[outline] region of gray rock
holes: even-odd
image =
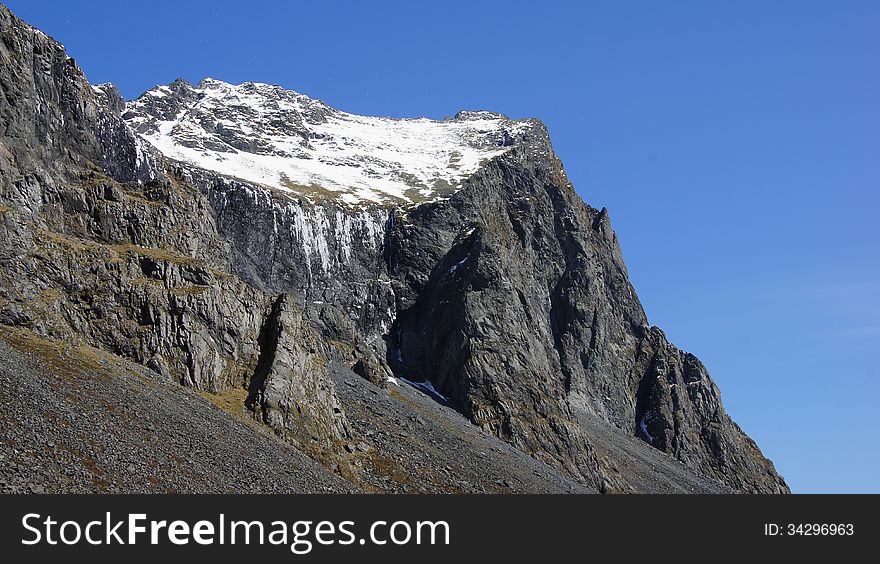
[[[260,414],[267,425],[284,433],[297,444],[306,449],[318,448],[325,456],[337,453],[350,437],[344,413],[335,393],[335,386],[330,377],[326,357],[322,354],[318,339],[310,325],[304,320],[299,309],[288,296],[283,295],[274,302],[270,313],[261,330],[259,339],[260,355],[256,370],[250,382],[250,393],[247,405]]]
[[[371,480],[355,433],[398,434],[406,441],[425,426],[401,417],[400,431],[348,423],[340,394],[347,394],[359,420],[370,417],[369,403],[350,399],[350,388],[372,397],[391,374],[433,390],[486,435],[503,441],[590,491],[653,491],[657,454],[664,462],[681,463],[693,474],[665,471],[664,480],[679,480],[683,489],[709,491],[716,479],[737,492],[788,492],[772,464],[725,413],[716,387],[700,361],[669,344],[659,329],[650,326],[629,279],[607,210],[594,210],[577,196],[553,150],[545,127],[533,119],[517,138],[480,139],[511,150],[487,162],[447,199],[396,208],[390,205],[353,207],[331,199],[316,204],[167,159],[145,144],[128,124],[145,133],[156,118],[171,116],[198,94],[182,79],[129,112],[112,84],[93,88],[57,42],[23,23],[0,5],[0,324],[24,328],[40,338],[84,344],[148,368],[157,381],[177,383],[223,399],[236,416],[245,411],[304,452],[357,483],[405,491],[400,473]],[[215,123],[203,124],[218,136],[218,144],[259,153],[261,148]],[[338,386],[330,366],[354,369],[365,387]],[[497,475],[487,486],[471,475],[452,490],[480,491],[508,478]],[[286,124],[295,131],[302,119],[320,121],[329,110],[321,103]],[[638,443],[615,453],[609,437],[626,437]],[[455,120],[479,119],[480,113],[461,113]],[[567,492],[574,482],[556,482]]]

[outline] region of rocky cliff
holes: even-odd
[[[547,130],[536,120],[515,121],[489,112],[465,112],[446,120],[393,120],[349,115],[297,93],[262,84],[229,85],[212,79],[195,86],[179,80],[126,104],[112,85],[92,87],[60,44],[0,9],[0,324],[25,328],[42,337],[94,347],[143,365],[158,379],[220,395],[308,455],[357,484],[382,489],[371,477],[377,457],[390,444],[363,436],[364,421],[350,422],[337,387],[340,372],[352,369],[387,394],[398,394],[391,383],[411,382],[485,432],[594,491],[645,491],[605,436],[630,436],[642,446],[625,448],[679,462],[689,475],[740,492],[788,492],[772,464],[724,412],[718,390],[699,360],[669,344],[660,330],[650,325],[630,283],[607,211],[590,208],[575,192],[551,146]]]

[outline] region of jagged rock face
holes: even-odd
[[[515,151],[487,165],[448,203],[420,207],[396,223],[391,238],[394,278],[412,281],[399,295],[416,295],[415,304],[401,306],[393,332],[392,368],[412,379],[428,378],[441,393],[452,398],[473,421],[536,456],[552,459],[576,475],[588,476],[595,455],[578,437],[577,414],[584,412],[639,437],[703,473],[718,478],[739,491],[782,492],[788,489],[771,465],[723,411],[718,390],[698,360],[668,344],[657,329],[648,326],[646,316],[630,283],[606,210],[598,211],[582,204],[555,160],[535,157],[546,152],[534,147],[532,151]]]
[[[336,396],[321,344],[311,327],[303,318],[299,309],[288,296],[282,295],[276,301],[259,334],[260,356],[255,374],[251,381],[248,402],[254,410],[260,412],[268,426],[290,432],[299,446],[318,445],[331,453],[339,440],[350,436],[342,409]]]
[[[108,84],[93,89],[60,45],[17,19],[0,5],[2,116],[0,150],[0,323],[27,327],[41,335],[87,343],[132,359],[152,369],[159,377],[198,389],[218,392],[253,388],[260,398],[254,403],[270,426],[326,459],[334,459],[348,439],[344,414],[335,399],[333,382],[326,370],[305,370],[291,359],[309,358],[309,366],[327,365],[317,337],[298,309],[284,308],[277,353],[267,365],[263,335],[279,297],[229,274],[233,263],[232,246],[218,234],[213,208],[206,195],[158,169],[150,150],[119,117],[124,103],[115,88]]]
[[[188,181],[201,189],[211,204],[218,229],[231,244],[231,272],[255,287],[271,293],[295,293],[301,307],[322,333],[335,358],[353,365],[361,360],[375,366],[378,373],[388,372],[379,368],[387,347],[384,337],[393,323],[396,309],[394,290],[385,261],[384,250],[391,210],[380,208],[354,210],[338,205],[313,206],[305,202],[275,195],[263,189],[183,166]]]
[[[442,393],[452,398],[473,421],[536,456],[553,460],[575,475],[601,483],[591,446],[582,439],[569,400],[572,376],[565,346],[579,346],[579,335],[564,334],[559,309],[564,307],[568,316],[577,315],[577,304],[561,303],[560,288],[570,274],[568,262],[577,260],[570,238],[581,237],[581,252],[591,252],[614,268],[613,256],[593,251],[594,243],[577,232],[581,224],[590,225],[589,210],[579,203],[568,185],[554,184],[554,162],[545,156],[550,154],[548,140],[543,147],[532,147],[532,151],[518,150],[494,162],[472,178],[465,189],[448,203],[420,209],[396,224],[392,247],[395,273],[410,281],[408,294],[417,296],[412,306],[403,305],[393,332],[392,367],[412,379],[429,378]],[[441,243],[425,254],[422,242],[429,238]],[[607,291],[583,306],[608,303]]]
[[[45,174],[59,175],[84,170],[103,170],[122,181],[149,179],[150,170],[149,158],[143,148],[144,143],[136,138],[120,118],[120,95],[112,87],[92,89],[73,59],[67,56],[62,45],[42,33],[24,24],[3,6],[0,10],[0,32],[3,38],[0,44],[0,60],[4,71],[0,79],[0,116],[2,120],[3,149],[0,153],[0,162],[5,170],[11,170],[16,165],[24,171],[39,170]]]
[[[608,214],[585,205],[566,178],[544,127],[536,121],[514,122],[492,113],[465,113],[447,121],[362,119],[277,87],[206,82],[194,87],[180,80],[126,105],[111,84],[92,88],[59,45],[0,8],[0,118],[0,323],[24,326],[46,336],[80,340],[143,364],[161,377],[207,391],[247,390],[247,406],[273,429],[330,465],[345,467],[342,445],[353,438],[327,372],[328,362],[347,367],[379,384],[391,373],[413,381],[427,381],[470,421],[532,456],[556,466],[594,490],[628,491],[610,462],[596,454],[581,425],[584,415],[620,430],[739,491],[784,492],[788,488],[755,445],[724,412],[717,389],[698,359],[673,347],[648,321],[630,283]],[[373,141],[384,126],[383,138],[401,138],[384,148]],[[427,145],[421,162],[410,159]]]
[[[636,408],[638,435],[654,447],[674,455],[677,459],[707,475],[716,476],[736,491],[763,493],[785,493],[789,491],[787,484],[776,472],[772,464],[764,458],[757,446],[726,413],[722,405],[718,388],[710,378],[704,365],[692,354],[683,352],[669,343],[659,329],[652,327],[642,340],[636,358],[635,373],[641,375]]]

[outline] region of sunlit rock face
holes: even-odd
[[[343,474],[353,476],[361,439],[353,436],[331,375],[352,369],[373,383],[412,381],[483,430],[595,491],[652,491],[630,476],[653,476],[657,465],[621,459],[609,437],[635,438],[633,450],[675,462],[673,476],[698,476],[708,491],[788,492],[772,464],[724,411],[717,388],[697,358],[674,347],[648,320],[630,283],[608,212],[587,206],[568,181],[545,127],[536,120],[515,121],[487,112],[463,112],[445,121],[355,116],[281,87],[249,83],[234,85],[208,79],[195,86],[180,80],[125,103],[112,85],[91,86],[60,44],[15,18],[0,5],[0,118],[0,324],[22,327],[45,337],[82,342],[144,365],[158,378],[217,393],[241,392],[241,406],[280,435]]]
[[[446,198],[485,161],[502,154],[540,125],[533,121],[512,121],[499,114],[487,112],[462,112],[450,120],[398,119],[354,115],[333,109],[320,101],[277,86],[254,83],[235,85],[207,78],[194,87],[181,79],[167,86],[157,86],[126,106],[124,117],[134,130],[167,156],[220,174],[271,187],[311,200],[335,200],[349,205],[414,203]]]

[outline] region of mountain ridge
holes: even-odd
[[[181,79],[152,89],[125,105],[123,119],[145,140],[169,157],[206,169],[314,200],[316,195],[350,204],[367,202],[385,205],[420,203],[449,196],[485,160],[494,158],[530,134],[532,129],[544,128],[537,120],[511,120],[500,114],[484,111],[463,111],[445,120],[361,116],[334,109],[323,102],[276,85],[248,82],[234,85],[207,77],[194,86]]]
[[[476,166],[455,190],[427,200],[358,209],[339,199],[297,197],[162,155],[133,131],[117,90],[110,86],[92,87],[58,43],[23,23],[4,7],[0,9],[2,73],[0,77],[0,207],[0,324],[63,343],[78,342],[145,367],[155,379],[235,400],[233,409],[266,427],[328,469],[367,490],[407,491],[406,476],[420,468],[438,479],[445,469],[420,467],[415,459],[391,463],[418,443],[418,430],[383,418],[398,408],[375,415],[378,429],[364,423],[373,393],[402,402],[390,380],[430,383],[472,426],[594,492],[668,491],[669,485],[691,491],[788,492],[772,464],[724,411],[718,390],[699,359],[672,346],[659,329],[650,326],[630,282],[607,211],[590,208],[574,191],[544,129]],[[635,440],[623,450],[610,448],[621,434]],[[368,380],[364,387],[347,385],[347,376]],[[479,467],[479,452],[459,453]]]

